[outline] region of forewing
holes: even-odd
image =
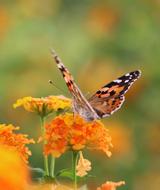
[[[137,70],[126,74],[127,75],[124,75],[115,80],[104,86],[99,90],[88,100],[90,104],[100,117],[105,117],[110,115],[119,109],[123,103],[125,98],[124,99],[124,95],[135,81],[140,77],[141,72]]]
[[[72,95],[74,95],[74,93],[77,93],[75,92],[79,90],[76,90],[76,85],[75,85],[73,77],[68,70],[64,65],[61,60],[55,52],[56,51],[52,50],[52,55],[55,60],[56,64],[57,64],[57,66],[61,72],[66,83],[68,88]]]
[[[52,50],[52,55],[55,60],[56,63],[58,67],[62,74],[68,88],[73,97],[73,106],[74,110],[76,113],[80,113],[80,110],[83,109],[84,111],[84,112],[93,114],[93,117],[97,117],[97,115],[96,113],[85,97],[84,97],[82,93],[74,81],[73,77],[72,76],[68,70],[64,65],[61,60],[56,53]]]

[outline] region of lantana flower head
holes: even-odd
[[[106,183],[102,184],[102,186],[97,188],[97,190],[116,190],[116,188],[121,186],[124,185],[125,185],[125,181],[121,181],[117,182],[107,181]]]
[[[34,98],[30,96],[19,99],[17,101],[13,106],[15,108],[22,106],[25,110],[30,112],[34,112],[40,115],[41,116],[46,116],[54,111],[58,111],[66,109],[69,109],[71,106],[71,100],[61,95],[59,96],[51,96],[39,98]]]
[[[32,143],[34,143],[34,141],[33,139],[29,139],[28,140],[27,135],[23,134],[18,134],[14,133],[14,131],[19,129],[19,127],[16,127],[10,124],[9,125],[1,124],[0,125],[0,145],[2,145],[8,149],[14,150],[19,153],[22,159],[27,163],[28,161],[29,156],[31,155],[31,151],[29,149],[26,145]]]
[[[111,137],[108,132],[108,128],[107,130],[104,125],[99,121],[95,121],[89,122],[86,121],[78,115],[74,115],[74,117],[72,113],[66,113],[66,114],[58,116],[45,126],[46,129],[45,138],[46,143],[44,147],[44,154],[47,155],[51,154],[55,157],[59,157],[62,154],[67,150],[70,150],[79,151],[85,148],[102,150],[109,157],[111,156],[110,147],[112,147],[111,138]]]

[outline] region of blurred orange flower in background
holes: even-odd
[[[9,14],[7,13],[7,9],[4,8],[6,7],[0,6],[0,41],[2,37],[3,38],[5,34],[8,30],[8,28],[10,21]]]
[[[54,157],[58,157],[62,154],[67,150],[73,150],[77,151],[81,150],[85,148],[93,149],[97,149],[101,150],[106,153],[106,154],[109,158],[111,156],[110,147],[112,147],[111,138],[111,137],[108,132],[108,128],[107,130],[104,125],[99,121],[88,122],[83,119],[79,116],[77,115],[73,116],[73,114],[66,113],[66,114],[58,116],[54,119],[48,124],[46,126],[45,140],[46,142],[44,149],[45,156],[52,153]]]
[[[15,108],[22,106],[25,110],[30,112],[34,112],[42,116],[46,116],[54,111],[62,110],[65,109],[69,109],[71,106],[71,100],[61,95],[59,96],[51,96],[39,98],[35,98],[28,96],[30,97],[25,97],[17,100],[17,102],[12,106]]]
[[[116,190],[116,188],[120,186],[125,185],[125,182],[124,181],[116,182],[108,181],[104,184],[102,184],[102,186],[97,188],[97,190]]]
[[[15,151],[20,154],[20,155],[24,162],[28,163],[28,159],[31,154],[31,152],[28,147],[26,147],[27,144],[34,143],[34,141],[33,139],[29,139],[28,140],[27,135],[23,134],[16,134],[12,131],[20,129],[18,128],[20,127],[16,127],[10,124],[9,125],[1,124],[0,125],[0,145],[3,145],[6,149],[10,149]]]
[[[113,30],[117,24],[119,20],[119,15],[117,10],[116,9],[105,4],[96,4],[96,6],[93,6],[90,11],[89,14],[87,24],[87,26],[89,30],[94,36],[99,37],[107,34],[105,33],[108,32],[113,31]]]
[[[118,121],[113,121],[115,122],[111,121],[113,122],[107,122],[108,124],[111,128],[110,133],[112,137],[112,141],[114,145],[113,149],[114,155],[117,154],[120,156],[122,156],[128,154],[132,154],[133,152],[133,142],[132,137],[133,139],[132,134],[133,136],[132,132],[133,128],[132,130],[130,127],[125,126],[122,122]]]
[[[0,189],[3,190],[27,190],[27,185],[29,181],[29,174],[27,168],[27,167],[17,152],[13,151],[15,150],[6,149],[6,145],[4,148],[1,144],[0,147],[0,160],[1,158],[0,165]]]

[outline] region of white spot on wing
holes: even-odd
[[[114,80],[114,82],[119,83],[123,82],[122,81],[121,79],[116,79],[118,80]]]

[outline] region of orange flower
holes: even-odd
[[[59,96],[50,96],[42,98],[25,97],[17,100],[17,102],[12,106],[15,108],[22,106],[24,107],[24,109],[30,112],[35,112],[39,114],[41,116],[46,116],[54,111],[57,111],[67,109],[71,107],[71,100],[61,95]]]
[[[28,140],[27,135],[21,134],[16,134],[12,131],[20,129],[18,128],[20,127],[14,127],[14,126],[10,124],[11,125],[0,124],[0,144],[4,146],[8,149],[16,150],[21,156],[22,159],[26,162],[28,162],[28,158],[31,154],[31,152],[26,145],[27,144],[34,143],[34,141],[33,139],[29,139]]]
[[[100,4],[98,3],[90,9],[88,17],[86,20],[87,20],[87,28],[88,28],[90,33],[94,35],[96,37],[103,37],[108,33],[114,30],[117,25],[117,24],[119,20],[119,14],[116,8],[110,7],[105,4],[100,3]]]
[[[105,128],[103,124],[99,121],[88,122],[86,121],[78,115],[73,116],[73,114],[66,113],[66,114],[58,116],[45,126],[46,130],[45,139],[46,143],[44,149],[45,156],[52,153],[54,157],[58,157],[62,154],[68,149],[70,149],[78,151],[84,149],[85,147],[88,148],[97,149],[101,150],[106,153],[109,157],[111,156],[111,152],[109,150],[110,147],[112,147],[111,140],[111,138],[108,132],[108,129]]]
[[[78,163],[76,167],[77,173],[76,171],[76,175],[82,177],[88,174],[86,173],[91,170],[91,162],[89,160],[85,159],[84,158],[81,150],[80,153],[80,157],[78,161]]]
[[[108,181],[104,184],[102,184],[102,186],[97,188],[97,190],[116,190],[116,188],[122,185],[125,185],[125,182],[124,181],[116,182]]]
[[[29,177],[27,167],[22,160],[19,155],[18,153],[13,150],[8,149],[5,147],[1,145],[0,146],[0,160],[1,158],[0,165],[0,189],[3,190],[22,190],[27,189],[26,187],[29,180]]]

